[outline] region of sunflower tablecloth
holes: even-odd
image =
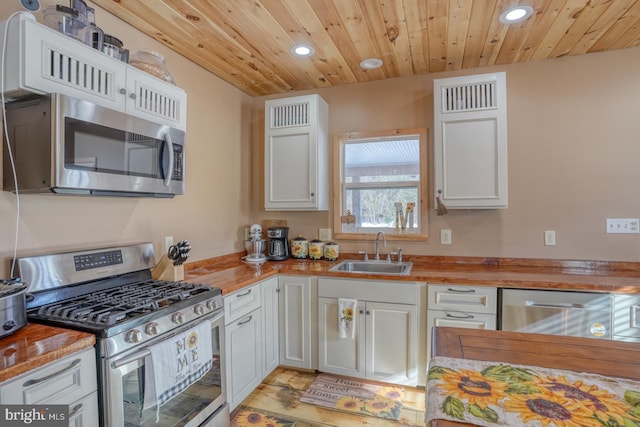
[[[502,426],[517,427],[640,427],[640,382],[625,379],[605,377],[600,375],[511,364],[442,357],[435,357],[430,361],[428,375],[426,405],[426,422],[435,419],[442,419],[465,422],[488,427]]]

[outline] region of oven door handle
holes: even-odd
[[[117,369],[130,363],[137,360],[142,359],[150,355],[151,351],[148,349],[143,350],[122,359],[120,359],[111,363],[111,367],[114,369]]]

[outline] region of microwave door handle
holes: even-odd
[[[172,140],[170,134],[166,133],[164,136],[165,143],[169,153],[169,160],[168,169],[165,173],[165,178],[164,185],[169,186],[172,177],[174,164],[174,156]]]

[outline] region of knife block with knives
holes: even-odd
[[[152,271],[152,278],[155,280],[179,281],[184,280],[184,268],[183,264],[189,256],[189,254],[191,247],[189,242],[185,240],[179,242],[175,245],[170,246],[167,254],[164,254],[156,266]]]
[[[172,259],[171,261],[165,253],[162,257],[157,264],[155,268],[151,272],[153,280],[179,281],[184,280],[184,267],[182,264],[178,265],[174,265]]]

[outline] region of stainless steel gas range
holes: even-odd
[[[27,312],[29,321],[79,330],[95,334],[100,393],[100,426],[152,426],[227,427],[230,423],[225,389],[223,300],[220,289],[193,283],[151,280],[151,270],[155,264],[153,245],[149,243],[18,258],[21,278],[28,286]]]

